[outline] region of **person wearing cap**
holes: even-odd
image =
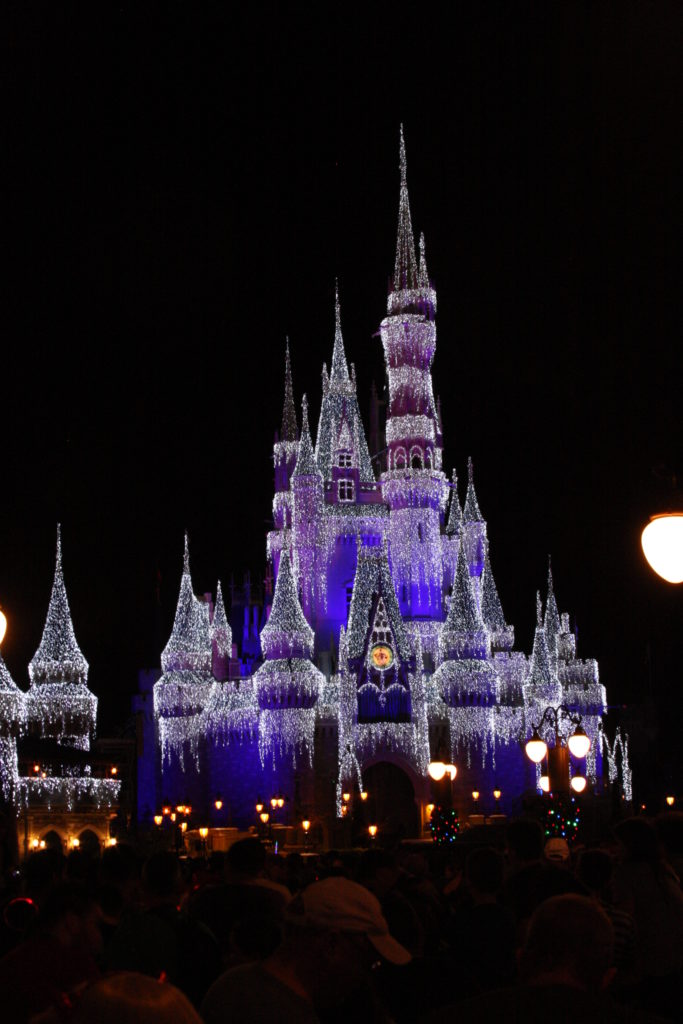
[[[243,1022],[268,1020],[272,1024],[294,1021],[302,1024],[351,1018],[376,1024],[390,1020],[371,983],[372,971],[385,962],[397,965],[408,964],[412,955],[391,935],[377,899],[365,888],[343,877],[332,877],[312,884],[294,899],[287,909],[285,939],[266,960],[226,971],[209,990],[200,1009],[206,1024],[222,1024],[236,1020]]]

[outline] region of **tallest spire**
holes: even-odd
[[[298,431],[296,413],[293,394],[293,388],[291,367],[289,345],[289,340],[287,337],[286,345],[285,386],[285,393],[283,411],[281,432],[280,439],[283,441],[296,441]]]
[[[400,193],[398,230],[394,282],[394,291],[416,289],[418,276],[414,237],[411,219],[407,183],[407,165],[403,127],[401,124],[400,133]]]
[[[345,353],[342,333],[338,282],[336,282],[335,289],[335,336],[330,376],[330,381],[331,385],[337,385],[348,386],[350,382],[349,373]]]

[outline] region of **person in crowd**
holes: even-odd
[[[679,880],[679,885],[683,884],[683,813],[671,811],[658,815],[654,823],[663,856]]]
[[[180,909],[184,889],[178,858],[171,851],[161,851],[152,855],[144,865],[142,875],[142,906],[127,908],[110,938],[104,959],[107,970],[135,970],[155,978],[166,977],[177,986],[197,1005],[222,968],[217,940],[203,925]]]
[[[465,865],[464,884],[469,895],[469,901],[463,901],[453,915],[450,930],[451,955],[470,978],[474,979],[482,990],[511,984],[515,975],[515,949],[516,923],[512,911],[498,902],[504,879],[505,862],[502,853],[490,847],[480,847],[470,852]]]
[[[102,941],[99,929],[99,908],[81,884],[70,882],[60,882],[43,892],[34,928],[26,939],[0,959],[0,987],[3,1018],[12,1024],[22,1024],[54,1002],[60,994],[99,976],[97,957],[101,950]]]
[[[585,1024],[616,1024],[623,1021],[632,1024],[661,1024],[661,1018],[635,1008],[621,1005],[611,998],[607,990],[613,976],[613,929],[608,917],[595,901],[585,896],[572,893],[549,898],[541,903],[531,916],[519,958],[519,984],[515,987],[490,991],[423,1017],[425,1024],[454,1021],[458,1024],[480,1024],[491,1021],[505,1021],[509,1024],[574,1024],[577,1020]]]
[[[310,885],[291,902],[286,913],[286,933],[280,946],[264,961],[229,970],[217,980],[208,992],[201,1009],[206,1024],[222,1024],[238,1020],[244,1022],[267,1020],[271,1024],[296,1021],[300,1024],[328,1023],[351,1020],[376,1024],[389,1021],[386,1009],[381,1005],[371,980],[373,972],[385,962],[401,965],[410,962],[411,954],[391,936],[377,899],[364,887],[342,877],[331,877]]]
[[[201,1018],[187,998],[179,989],[167,982],[162,982],[134,972],[122,972],[108,976],[68,993],[63,994],[56,1006],[34,1018],[30,1024],[62,1024],[67,1017],[70,1024],[202,1024]]]
[[[617,971],[617,977],[620,985],[629,984],[634,981],[636,962],[635,955],[636,941],[635,924],[632,916],[614,905],[612,887],[614,868],[612,858],[608,852],[602,849],[585,849],[579,856],[576,872],[579,880],[585,887],[590,897],[598,903],[610,919],[614,932],[614,958],[613,965]]]

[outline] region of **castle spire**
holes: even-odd
[[[537,592],[536,598],[537,608],[537,622],[529,670],[525,685],[530,687],[530,693],[539,694],[542,700],[548,703],[558,703],[561,699],[561,687],[553,670],[549,653],[543,622],[542,606],[540,592]]]
[[[314,634],[304,615],[298,595],[288,550],[284,549],[281,556],[271,611],[268,621],[261,632],[261,646],[265,660],[296,657],[311,658],[313,654]]]
[[[479,508],[473,480],[473,463],[471,457],[468,457],[468,484],[464,509],[463,513],[465,522],[484,522],[483,517]]]
[[[162,669],[164,673],[179,671],[210,671],[211,661],[211,647],[208,604],[198,601],[193,592],[190,568],[188,535],[186,530],[184,541],[183,572],[172,632],[161,656]]]
[[[424,233],[421,231],[419,242],[419,262],[418,283],[419,287],[425,289],[429,288],[429,281],[426,261],[425,248],[425,240]]]
[[[286,343],[285,388],[282,422],[280,437],[280,441],[297,441],[298,428],[293,393],[293,389],[289,343],[288,337]]]
[[[314,452],[310,431],[308,419],[308,407],[307,396],[304,395],[302,401],[302,426],[296,465],[292,476],[294,478],[306,476],[316,476],[320,475]]]
[[[457,478],[456,469],[452,470],[452,480],[451,497],[448,520],[446,527],[446,534],[450,536],[459,534],[461,532],[463,523],[463,515],[459,499],[457,487]]]
[[[485,557],[482,585],[482,614],[485,622],[490,631],[505,630],[506,626],[504,614],[491,568],[488,550]]]
[[[544,623],[544,627],[549,653],[552,661],[555,666],[557,665],[558,642],[558,636],[561,631],[561,622],[553,586],[553,581],[550,556],[548,556],[548,575],[547,596]]]
[[[61,528],[58,523],[57,530],[57,543],[55,573],[47,616],[40,645],[29,665],[29,676],[32,684],[61,682],[87,684],[88,664],[79,647],[75,637],[62,569]]]
[[[335,385],[348,386],[350,381],[341,328],[340,306],[338,282],[335,282],[335,335],[330,375],[330,384],[333,388]]]
[[[416,289],[418,277],[414,238],[410,212],[407,182],[407,167],[403,125],[400,126],[400,190],[399,215],[394,280],[394,290]]]

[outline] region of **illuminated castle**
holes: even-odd
[[[354,368],[346,362],[338,295],[330,370],[323,366],[321,408],[314,445],[305,396],[298,427],[288,349],[282,426],[274,446],[275,493],[266,553],[276,581],[271,607],[264,609],[260,635],[261,656],[249,672],[234,643],[219,586],[215,602],[193,596],[187,545],[174,627],[161,659],[163,674],[154,687],[153,705],[164,775],[147,792],[147,814],[163,798],[208,807],[217,792],[229,805],[235,823],[253,820],[254,799],[278,790],[318,814],[341,812],[341,792],[362,789],[373,766],[389,763],[407,775],[419,807],[429,801],[428,763],[442,751],[458,765],[462,791],[502,789],[502,805],[509,810],[522,791],[538,786],[538,773],[524,756],[523,743],[547,706],[569,705],[593,742],[585,768],[589,780],[602,779],[602,753],[607,752],[610,777],[617,768],[601,732],[606,700],[595,660],[578,661],[568,615],[559,615],[550,572],[544,610],[539,597],[536,632],[531,656],[514,651],[514,628],[506,622],[492,573],[486,522],[478,504],[470,461],[464,505],[460,502],[455,475],[444,474],[442,425],[432,386],[432,365],[436,348],[436,294],[428,275],[423,236],[416,252],[409,205],[404,144],[401,135],[399,225],[393,280],[380,330],[388,380],[385,440],[381,456],[371,456],[359,409]]]

